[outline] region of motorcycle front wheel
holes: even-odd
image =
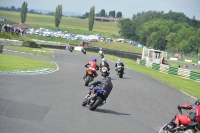
[[[123,78],[123,72],[120,71],[118,74],[119,74],[119,78]]]
[[[89,109],[93,111],[101,104],[102,104],[103,101],[102,98],[98,97],[96,97],[96,100],[90,105]]]
[[[171,132],[167,130],[167,124],[165,124],[159,131],[159,133],[171,133]]]

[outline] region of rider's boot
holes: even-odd
[[[172,120],[167,126],[167,128],[170,130],[168,131],[172,131],[176,126],[176,125]]]
[[[85,79],[86,75],[87,74],[84,74],[83,79]]]

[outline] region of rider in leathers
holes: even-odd
[[[101,63],[100,64],[100,69],[103,69],[101,68],[105,66],[108,70],[109,71],[110,70],[109,65],[105,59],[106,58],[103,58]]]
[[[179,111],[180,110],[183,109],[190,110],[189,112],[189,116],[184,115],[180,114],[177,114],[173,120],[172,118],[172,120],[168,126],[168,127],[171,131],[174,127],[177,127],[178,128],[180,124],[188,125],[189,123],[193,121],[194,122],[200,122],[200,99],[199,99],[195,102],[196,103],[192,105],[190,104],[183,104],[178,106]]]
[[[122,61],[120,60],[122,59],[118,59],[118,60],[115,64],[115,69],[117,72],[117,66],[122,66],[122,70],[125,75],[124,69],[124,65]]]
[[[94,85],[95,86],[92,91],[89,92],[89,95],[93,96],[96,91],[100,89],[106,90],[108,93],[107,98],[108,96],[112,90],[113,86],[112,81],[111,83],[111,78],[110,77],[107,77],[103,78],[103,79],[99,81],[95,81],[89,85]],[[96,86],[97,85],[99,86]]]
[[[91,69],[95,77],[99,76],[98,75],[96,71],[97,70],[99,70],[99,67],[97,63],[97,59],[95,57],[94,59],[85,65],[86,68],[89,64],[89,68],[86,69],[85,72],[83,79],[86,77],[86,71],[90,69],[90,71]]]

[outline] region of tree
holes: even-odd
[[[109,16],[115,17],[115,11],[110,11],[109,14]]]
[[[134,22],[129,19],[125,19],[121,21],[119,21],[118,26],[120,29],[119,33],[120,35],[121,36],[125,38],[134,38],[135,34],[136,26]]]
[[[56,8],[54,15],[55,19],[55,27],[59,27],[61,21],[62,15],[62,5],[58,5]]]
[[[105,17],[106,15],[105,10],[103,8],[100,12],[100,17]]]
[[[95,6],[92,6],[89,13],[88,20],[88,28],[91,32],[93,29],[94,22],[95,10]]]
[[[122,12],[117,12],[116,17],[117,18],[122,18]]]
[[[16,11],[16,10],[15,6],[11,6],[10,10],[12,11]]]
[[[28,6],[27,2],[23,2],[21,9],[21,23],[25,23],[28,9],[27,6]]]
[[[87,11],[83,16],[86,18],[88,18],[89,14]]]

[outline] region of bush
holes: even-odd
[[[36,48],[41,48],[41,45],[36,43],[37,42],[31,41],[29,41],[29,47]]]

